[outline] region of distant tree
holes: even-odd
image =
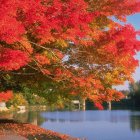
[[[132,99],[133,101],[134,99],[134,103],[135,105],[140,107],[140,81],[136,81],[138,82],[132,83],[129,85],[130,92],[130,96]]]
[[[130,94],[131,93],[139,92],[140,90],[140,81],[135,82],[131,83],[129,85]]]
[[[130,95],[130,91],[128,90],[121,90],[119,91],[123,93],[125,97],[128,97]]]

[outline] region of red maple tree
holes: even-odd
[[[67,84],[64,88],[69,88],[70,95],[79,95],[84,98],[88,98],[94,101],[97,106],[102,109],[100,104],[104,101],[117,100],[122,98],[122,94],[112,89],[112,85],[116,85],[124,83],[125,80],[132,80],[132,74],[138,65],[138,61],[134,57],[140,49],[140,42],[136,36],[140,34],[140,32],[135,30],[133,26],[125,24],[126,16],[140,12],[140,0],[129,1],[131,0],[101,0],[103,1],[95,0],[29,0],[1,0],[0,3],[0,73],[1,78],[7,74],[14,76],[13,74],[24,74],[32,72],[42,74],[56,82],[63,81]],[[115,18],[125,23],[124,26],[112,19]]]

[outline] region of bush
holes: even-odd
[[[29,105],[28,104],[28,103],[24,97],[21,93],[16,93],[16,95],[15,93],[13,97],[8,103],[7,102],[8,106],[12,106],[11,105],[15,107],[24,105],[25,106]]]

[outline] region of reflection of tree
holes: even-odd
[[[40,114],[40,112],[36,112],[30,111],[29,112],[19,113],[14,113],[14,117],[13,118],[18,121],[21,122],[25,123],[29,123],[37,125],[41,126],[40,125],[45,121],[45,117],[44,119]]]
[[[9,112],[0,112],[0,119],[12,119],[13,117],[13,113]]]
[[[28,120],[26,120],[30,123],[37,125],[37,112],[28,112]]]
[[[14,120],[24,123],[26,123],[28,118],[28,112],[20,113],[16,112],[18,113],[12,113],[14,114],[13,117]]]
[[[29,112],[28,115],[28,122],[33,124],[38,125],[40,126],[45,120],[40,114],[40,112]]]
[[[140,115],[133,115],[131,116],[130,117],[130,127],[132,130],[133,131],[140,131]]]

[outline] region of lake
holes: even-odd
[[[62,133],[66,134],[86,140],[140,140],[140,111],[122,110],[111,110],[113,111],[105,110],[101,111],[93,110],[91,111],[67,111],[59,112],[61,111],[51,112],[32,112],[18,113],[13,117],[18,119],[16,120],[20,120],[23,122],[27,122],[38,125],[39,126],[43,128],[48,129]]]

